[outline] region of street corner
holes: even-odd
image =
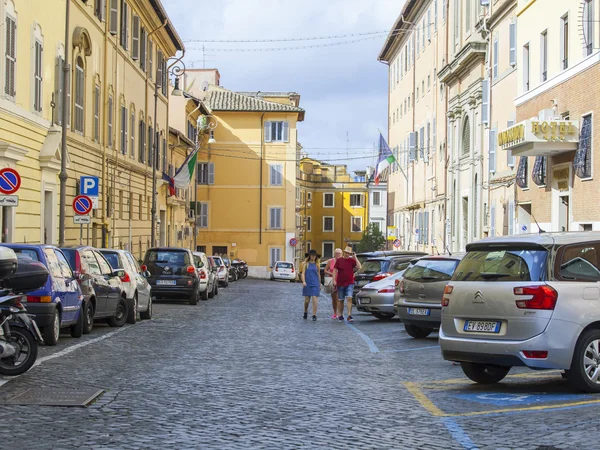
[[[490,385],[477,384],[466,378],[456,378],[433,381],[419,382],[408,381],[401,383],[426,411],[437,417],[469,417],[513,413],[571,409],[600,404],[600,397],[575,391],[568,384],[559,371],[543,371],[513,374],[506,377],[501,383]]]

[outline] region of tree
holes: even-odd
[[[385,237],[382,233],[378,226],[374,223],[370,223],[367,227],[363,233],[362,239],[358,245],[358,252],[369,252],[381,250],[384,245],[386,241]]]

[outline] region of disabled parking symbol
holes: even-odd
[[[537,404],[570,401],[581,401],[592,396],[581,394],[561,394],[539,393],[488,393],[458,394],[453,397],[472,402],[487,404],[504,407],[509,406],[519,406]]]

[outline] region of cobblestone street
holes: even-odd
[[[330,301],[321,298],[318,321],[303,321],[299,284],[244,280],[220,291],[219,297],[197,305],[156,304],[153,320],[116,330],[100,324],[93,333],[78,341],[64,336],[56,347],[40,349],[40,364],[21,377],[0,380],[0,400],[31,387],[66,388],[94,387],[107,391],[87,408],[76,407],[1,406],[6,426],[2,428],[0,447],[14,449],[62,449],[81,448],[132,449],[257,448],[490,449],[595,448],[600,436],[596,418],[600,397],[571,392],[557,372],[542,373],[513,370],[505,382],[495,386],[476,386],[465,379],[460,368],[442,360],[435,335],[422,341],[409,338],[399,321],[382,322],[364,314],[356,314],[354,325],[333,322],[328,316]]]

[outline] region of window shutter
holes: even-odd
[[[421,127],[420,132],[420,149],[421,158],[424,159],[425,157],[425,127]]]
[[[482,82],[482,123],[487,124],[489,123],[489,79],[485,78]]]
[[[409,132],[409,162],[413,162],[416,158],[416,144],[417,136],[415,132],[411,132],[410,134]]]
[[[113,143],[113,100],[112,96],[109,96],[108,103],[108,133],[107,142],[109,147],[112,147]]]
[[[133,25],[132,36],[132,59],[136,60],[139,59],[139,51],[140,29],[140,19],[137,15],[133,17],[133,22],[132,27]]]
[[[270,208],[269,211],[269,218],[270,228],[275,228],[275,210],[272,208]]]
[[[110,0],[110,23],[109,30],[112,35],[116,35],[118,31],[118,0]]]
[[[517,24],[514,22],[509,24],[509,39],[510,43],[509,57],[510,65],[514,67],[516,64],[516,44]]]
[[[212,163],[208,163],[208,184],[210,185],[214,184],[214,179],[215,173],[214,163],[210,162]]]
[[[57,106],[55,110],[56,117],[54,121],[59,124],[62,124],[63,98],[63,92],[64,76],[63,67],[64,61],[62,57],[58,57],[56,61],[55,68],[56,73],[55,78],[56,83],[55,90],[55,95]]]
[[[426,131],[427,132],[426,137],[426,143],[424,151],[424,159],[427,164],[429,161],[429,156],[431,140],[431,125],[428,121]]]
[[[15,86],[16,56],[16,22],[7,16],[6,19],[6,36],[5,77],[5,93],[10,96],[15,96],[16,92]]]
[[[493,43],[493,78],[496,80],[499,74],[498,68],[499,54],[499,42],[497,38],[496,38]]]
[[[433,136],[432,137],[432,154],[435,154],[436,150],[437,151],[436,126],[436,118],[433,119],[432,132]]]
[[[146,60],[147,56],[146,52],[147,44],[147,34],[145,28],[142,27],[140,33],[140,55],[139,60],[140,64],[140,68],[145,71],[146,69]],[[150,78],[152,78],[152,75],[150,75]]]
[[[427,14],[427,37],[428,41],[431,41],[431,9],[428,9]]]
[[[496,218],[495,213],[496,213],[495,209],[495,205],[492,205],[490,209],[490,237],[495,237],[496,235]]]
[[[157,51],[157,73],[155,82],[160,86],[162,87],[163,83],[163,63],[162,65],[163,55],[162,53],[159,49],[159,51]]]
[[[271,129],[272,125],[271,122],[267,121],[264,125],[264,141],[267,142],[271,142]]]
[[[496,172],[496,129],[492,130],[489,130],[489,171],[492,173]]]
[[[133,159],[135,156],[135,113],[133,109],[133,107],[131,113],[130,134],[131,146],[130,151],[130,155]]]
[[[286,122],[283,122],[283,141],[285,142],[289,142],[289,124],[286,120]]]

